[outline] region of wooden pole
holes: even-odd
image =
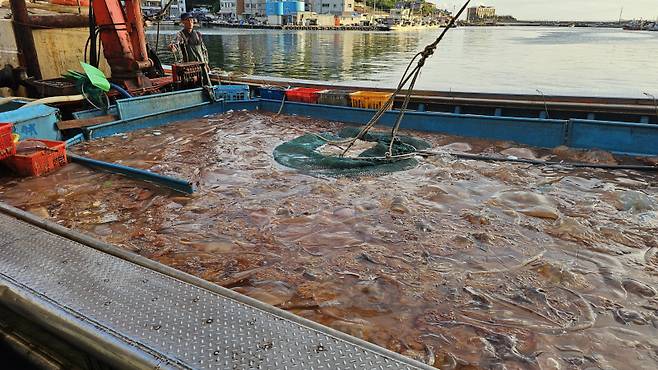
[[[28,17],[30,28],[34,29],[39,28],[44,28],[48,29],[53,28],[85,28],[89,26],[89,21],[88,16],[72,14],[56,14],[52,15],[32,15]]]
[[[25,67],[29,76],[39,80],[42,78],[35,44],[26,5],[25,0],[10,0],[10,4],[12,13],[14,34],[19,52],[19,58],[21,65]]]

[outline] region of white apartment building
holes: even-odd
[[[142,0],[141,3],[141,8],[142,12],[144,15],[148,15],[156,13],[161,10],[161,1],[163,0]]]
[[[266,9],[265,0],[244,0],[244,14],[243,12],[245,18],[260,17],[266,17]]]
[[[467,9],[467,20],[470,22],[476,22],[493,18],[497,15],[494,7],[488,6],[479,6],[477,7],[472,7]]]
[[[311,11],[320,14],[325,14],[329,13],[337,15],[346,15],[350,14],[354,12],[354,4],[355,0],[306,0],[307,11]]]
[[[219,13],[220,17],[227,19],[238,19],[238,8],[237,10],[238,0],[220,0],[219,4],[220,6]]]
[[[170,16],[178,18],[182,14],[186,12],[187,12],[185,0],[175,0],[171,6],[169,10],[169,14]],[[164,6],[165,6],[168,1],[166,0],[162,0],[163,7]]]

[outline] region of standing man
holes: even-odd
[[[169,45],[169,49],[173,52],[177,61],[182,59],[182,62],[200,62],[204,63],[203,74],[204,83],[208,86],[212,85],[209,73],[209,61],[207,49],[203,41],[201,33],[193,29],[195,19],[188,13],[183,13],[180,17],[183,29],[179,31]]]
[[[169,49],[176,55],[176,59],[182,58],[182,62],[192,62],[196,61],[206,63],[208,66],[208,52],[204,43],[200,32],[193,29],[195,19],[188,13],[182,13],[180,18],[183,29],[179,31],[169,45]]]

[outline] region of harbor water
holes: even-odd
[[[441,155],[423,159],[417,168],[380,177],[336,178],[314,176],[281,166],[271,156],[275,147],[307,132],[338,132],[343,124],[294,116],[240,111],[112,136],[72,147],[75,153],[191,180],[199,187],[193,195],[182,195],[131,179],[70,164],[46,177],[20,178],[0,177],[0,200],[212,282],[443,369],[655,369],[658,363],[658,192],[655,173],[531,166],[527,164],[472,161]],[[578,151],[562,147],[551,150],[530,148],[514,144],[405,131],[410,135],[430,142],[435,150],[573,162],[638,163],[599,151]]]
[[[658,32],[640,32],[598,28],[488,27],[463,27],[450,30],[434,56],[428,61],[417,84],[418,89],[558,95],[580,95],[616,97],[645,97],[644,92],[658,97],[658,69],[654,68],[658,55]],[[201,30],[208,47],[212,66],[237,75],[251,75],[321,81],[387,88],[394,87],[412,56],[434,40],[442,30],[433,29],[402,32],[245,30],[244,30],[215,28]],[[165,45],[177,30],[170,28],[160,30],[160,37],[156,37],[155,27],[150,27],[147,40],[154,46],[158,38],[158,52],[164,62],[174,62]]]

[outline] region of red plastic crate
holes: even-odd
[[[293,88],[286,91],[286,96],[287,100],[291,101],[309,103],[313,103],[313,104],[317,103],[319,96],[319,92],[324,91],[323,89],[309,88],[303,88]]]
[[[4,161],[5,164],[16,173],[22,176],[41,176],[67,164],[66,149],[66,143],[61,141],[56,141],[37,139],[28,139],[27,141],[38,141],[44,143],[47,147],[28,154],[16,154]]]
[[[9,123],[0,123],[0,160],[10,157],[15,154],[16,149],[14,141],[12,136],[13,124]]]

